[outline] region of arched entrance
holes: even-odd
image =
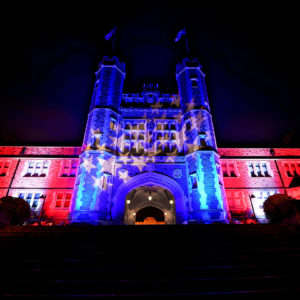
[[[147,186],[141,186],[134,189],[129,192],[126,197],[126,201],[124,219],[125,224],[131,225],[134,224],[138,225],[145,224],[176,224],[175,205],[174,197],[170,191],[160,186],[154,186],[151,185]]]
[[[152,187],[158,187],[163,188],[167,190],[173,195],[174,203],[174,210],[175,220],[176,224],[181,224],[188,219],[188,213],[187,199],[182,188],[177,181],[170,177],[156,172],[144,172],[128,179],[120,185],[117,189],[114,194],[113,203],[111,206],[111,213],[112,221],[118,224],[122,224],[127,217],[125,216],[127,201],[132,199],[126,199],[127,195],[133,190],[139,187],[145,186]],[[149,202],[148,204],[143,207],[149,206]],[[153,204],[150,205],[154,206]]]

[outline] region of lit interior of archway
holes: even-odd
[[[126,203],[125,222],[128,224],[135,224],[135,222],[143,222],[147,218],[154,218],[158,222],[166,222],[167,224],[171,224],[175,222],[175,203],[173,194],[168,190],[164,188],[157,186],[141,186],[129,192],[126,197]]]

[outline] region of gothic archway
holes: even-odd
[[[124,219],[125,224],[131,225],[144,222],[146,218],[152,218],[152,223],[159,222],[162,224],[176,224],[175,205],[174,197],[172,193],[168,190],[160,186],[141,186],[136,188],[132,190],[127,194],[126,199]]]
[[[112,221],[120,224],[124,222],[125,211],[126,199],[127,194],[134,189],[143,186],[155,186],[160,187],[166,189],[171,192],[174,198],[175,209],[176,223],[181,224],[188,219],[188,208],[186,204],[186,199],[182,188],[177,181],[170,177],[159,173],[153,172],[145,172],[130,178],[121,184],[116,191],[113,200],[113,204],[111,209],[111,213]]]

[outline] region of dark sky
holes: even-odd
[[[295,6],[280,5],[262,6],[251,2],[236,6],[221,6],[216,2],[208,6],[203,2],[182,1],[177,4],[158,1],[140,1],[138,5],[125,1],[104,5],[91,0],[85,4],[74,1],[64,6],[53,1],[32,5],[27,1],[23,5],[15,3],[1,7],[1,45],[0,52],[1,66],[0,99],[1,103],[0,144],[41,145],[81,145],[94,83],[94,74],[103,55],[111,54],[110,43],[104,40],[104,36],[117,24],[116,53],[126,64],[127,73],[123,92],[139,92],[144,82],[159,83],[161,93],[177,93],[175,66],[185,55],[185,42],[173,43],[177,32],[186,26],[191,54],[198,58],[203,67],[219,147],[231,146],[238,147],[300,147],[299,120],[297,108],[299,97],[299,32],[298,11]]]

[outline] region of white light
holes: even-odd
[[[131,200],[127,200],[126,203],[129,204],[131,203]]]
[[[136,214],[134,211],[133,215],[135,216]]]
[[[148,197],[149,202],[150,201],[152,200],[152,196],[150,194]]]
[[[168,202],[172,205],[174,202],[175,201],[171,200]]]
[[[167,215],[167,212],[163,213],[166,215]]]

